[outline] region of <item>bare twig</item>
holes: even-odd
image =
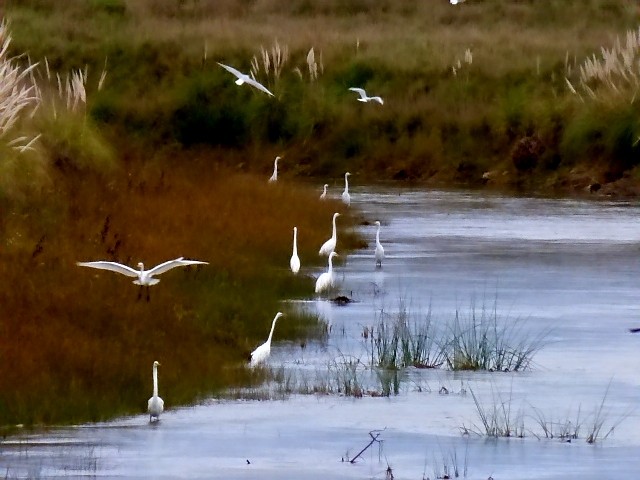
[[[369,432],[369,436],[371,437],[371,441],[354,457],[350,460],[349,460],[352,464],[373,444],[377,442],[380,443],[383,441],[379,440],[377,439],[386,428],[385,426],[385,429],[379,430],[373,430]]]

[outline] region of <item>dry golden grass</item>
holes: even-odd
[[[1,232],[0,273],[4,285],[0,297],[3,313],[0,324],[0,424],[95,420],[143,408],[148,395],[151,363],[157,359],[163,363],[163,387],[168,405],[190,402],[225,385],[242,383],[249,376],[237,368],[265,333],[280,300],[288,295],[312,295],[312,280],[303,273],[312,264],[322,264],[316,250],[329,233],[331,215],[338,204],[318,201],[316,192],[286,182],[286,177],[269,186],[265,178],[229,172],[216,166],[212,158],[185,158],[181,165],[160,161],[124,168],[128,173],[109,177],[85,173],[53,171],[55,187],[47,201],[4,219]],[[150,302],[137,299],[138,291],[129,278],[113,273],[78,267],[75,262],[106,259],[133,265],[142,260],[148,267],[178,256],[208,261],[210,265],[173,270],[161,276],[160,284],[150,289]],[[288,270],[292,227],[298,226],[302,274],[294,279]],[[296,326],[283,322],[277,336],[291,335]]]

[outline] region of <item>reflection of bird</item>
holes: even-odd
[[[249,76],[243,73],[232,67],[223,64],[218,62],[218,66],[219,65],[237,77],[236,84],[239,85],[246,83],[254,87],[271,96],[275,96],[268,89],[258,82]]]
[[[290,265],[291,271],[295,274],[297,274],[300,268],[300,260],[297,253],[297,227],[293,227],[293,250],[292,255],[290,259]]]
[[[274,168],[272,176],[269,178],[269,182],[275,182],[277,181],[278,171],[278,160],[280,160],[280,156],[276,156],[274,163]]]
[[[361,102],[364,102],[375,101],[381,104],[382,106],[383,102],[383,101],[381,97],[379,96],[375,96],[371,97],[367,96],[366,92],[363,88],[352,87],[348,89],[351,91],[357,92],[360,96],[357,100]]]
[[[345,188],[342,194],[342,200],[346,205],[350,206],[350,195],[348,189],[348,176],[351,175],[350,172],[346,172],[345,175]]]
[[[320,293],[333,287],[334,285],[334,278],[332,262],[333,257],[339,255],[335,252],[331,252],[328,259],[328,270],[320,275],[316,281],[315,290],[316,293]]]
[[[336,218],[340,215],[337,211],[333,216],[332,224],[333,228],[331,238],[326,241],[321,247],[319,251],[319,255],[329,255],[335,250],[337,241]]]
[[[182,257],[162,263],[148,270],[144,270],[144,265],[141,261],[137,265],[140,270],[136,270],[126,265],[110,261],[77,262],[78,266],[88,267],[116,272],[131,277],[138,277],[133,282],[134,284],[148,287],[157,284],[160,280],[153,277],[176,267],[192,265],[208,264],[208,262],[190,260],[186,260]],[[148,290],[147,292],[147,300],[148,298]]]
[[[381,225],[379,220],[374,223],[377,225],[376,239],[375,256],[376,266],[382,268],[382,261],[384,258],[384,250],[381,244],[379,238]]]
[[[153,393],[152,397],[148,401],[148,411],[150,415],[150,423],[155,418],[158,422],[160,414],[163,412],[164,406],[163,399],[158,396],[158,376],[157,369],[160,364],[158,361],[154,361],[153,366]]]
[[[323,189],[323,191],[319,198],[322,200],[325,200],[327,195],[327,192],[328,184],[324,184]]]
[[[266,360],[270,354],[271,342],[277,320],[284,314],[279,311],[273,320],[272,325],[267,341],[258,347],[251,353],[250,358],[250,366],[253,367]]]

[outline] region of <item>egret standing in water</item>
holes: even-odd
[[[292,255],[290,259],[290,265],[291,271],[295,274],[297,274],[300,268],[300,260],[298,256],[297,249],[297,227],[293,227],[293,248]]]
[[[320,196],[320,200],[325,200],[327,195],[327,192],[328,184],[324,184],[323,189],[323,191]]]
[[[377,226],[376,238],[375,255],[376,267],[381,268],[382,266],[382,262],[385,256],[383,247],[380,242],[380,230],[381,226],[380,221],[376,221],[375,223]]]
[[[350,172],[346,172],[345,175],[345,188],[342,194],[342,201],[348,206],[350,206],[350,199],[351,201],[350,195],[348,189],[349,185],[348,184],[348,176],[351,175]]]
[[[273,320],[272,325],[267,341],[255,349],[250,355],[250,366],[254,367],[263,362],[269,357],[270,353],[271,342],[277,320],[285,314],[278,312]]]
[[[332,225],[333,229],[332,230],[332,234],[331,238],[326,241],[321,247],[319,251],[319,255],[329,255],[335,250],[337,241],[336,218],[340,215],[337,211],[333,216]]]
[[[207,262],[192,260],[186,260],[182,257],[162,263],[148,270],[144,270],[144,265],[141,261],[137,265],[140,270],[136,270],[126,265],[110,261],[77,262],[78,266],[88,267],[116,272],[131,277],[138,277],[133,283],[142,287],[147,287],[147,302],[149,299],[149,292],[148,287],[157,284],[160,280],[152,277],[160,274],[177,267],[183,266],[209,264]],[[142,293],[140,290],[138,297],[139,299]]]
[[[148,401],[148,411],[150,415],[150,422],[152,422],[154,418],[158,422],[160,414],[163,412],[164,406],[163,399],[158,396],[158,374],[157,370],[160,365],[159,361],[154,361],[153,366],[153,392],[152,396]]]
[[[333,271],[333,267],[332,262],[332,258],[339,255],[335,252],[331,252],[328,259],[328,270],[320,275],[316,281],[315,290],[316,293],[321,293],[333,287],[335,282]]]
[[[274,161],[274,168],[272,176],[269,179],[269,183],[275,182],[277,181],[278,173],[278,161],[282,158],[278,156],[277,155]]]

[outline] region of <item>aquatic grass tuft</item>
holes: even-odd
[[[545,332],[532,336],[524,329],[521,320],[510,321],[499,319],[496,302],[490,311],[484,304],[479,313],[473,303],[469,315],[463,320],[460,310],[456,310],[454,322],[449,326],[449,336],[446,343],[445,358],[448,367],[453,370],[479,370],[509,372],[525,370],[529,368],[535,354],[544,346]]]
[[[491,437],[512,437],[521,438],[525,437],[524,413],[522,409],[513,412],[512,405],[512,391],[509,392],[508,398],[503,399],[501,394],[492,389],[492,401],[488,407],[484,406],[476,395],[471,387],[469,387],[476,409],[480,422],[479,426],[474,424],[471,428],[463,426],[461,430],[465,433],[473,432],[479,435]]]

